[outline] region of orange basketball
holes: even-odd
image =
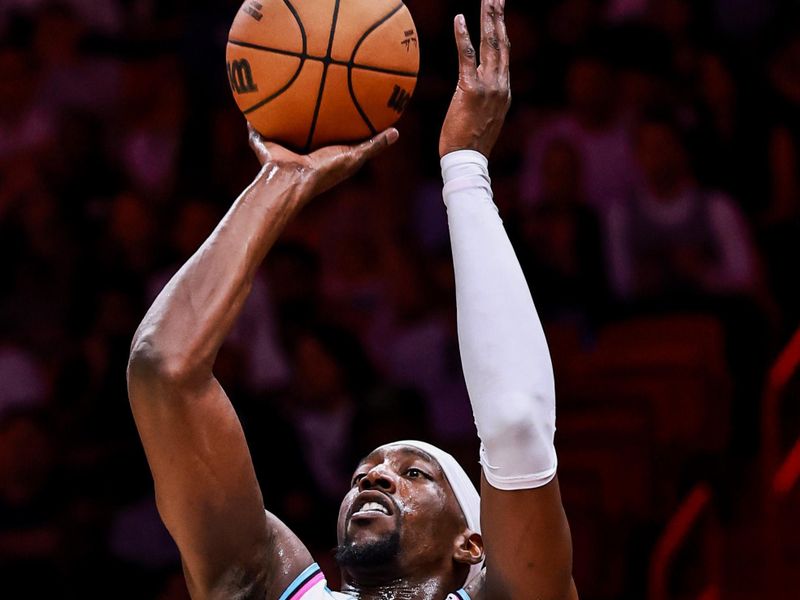
[[[301,151],[308,151],[328,144],[353,142],[368,138],[395,123],[403,112],[415,88],[419,66],[418,36],[413,20],[406,6],[398,0],[246,0],[237,14],[229,34],[227,49],[227,65],[230,84],[237,104],[251,124],[264,136]]]

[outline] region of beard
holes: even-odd
[[[386,565],[394,561],[400,555],[400,535],[398,531],[394,532],[380,540],[358,545],[351,540],[345,539],[343,543],[336,548],[335,559],[340,567],[357,568],[372,568]]]

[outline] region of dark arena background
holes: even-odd
[[[560,479],[575,545],[574,574],[583,600],[649,599],[746,600],[798,598],[800,582],[800,414],[798,392],[800,301],[800,34],[797,3],[765,0],[508,0],[514,105],[491,163],[495,194],[546,326],[557,377]],[[180,264],[194,251],[258,169],[229,87],[224,54],[227,31],[240,1],[1,0],[0,13],[0,598],[174,600],[187,598],[177,553],[156,513],[149,473],[128,407],[124,371],[133,332],[153,298]],[[287,231],[264,265],[243,316],[215,367],[244,423],[267,505],[306,541],[334,584],[335,513],[356,460],[364,451],[393,438],[428,438],[451,451],[477,476],[477,443],[458,359],[453,282],[437,152],[439,128],[457,79],[451,17],[462,10],[474,25],[479,1],[409,0],[423,52],[419,86],[399,126],[401,141],[349,182],[311,204]],[[691,203],[661,193],[677,186]]]

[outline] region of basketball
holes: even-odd
[[[229,34],[226,57],[229,82],[237,105],[254,128],[265,137],[304,153],[332,143],[351,143],[368,138],[392,125],[403,113],[415,88],[419,66],[418,36],[412,17],[406,6],[397,0],[246,0],[236,15]]]

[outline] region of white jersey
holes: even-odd
[[[333,591],[328,588],[326,578],[317,564],[313,564],[303,571],[287,588],[278,600],[353,600],[354,596],[346,593]],[[446,600],[471,600],[468,594],[462,589],[449,595]]]

